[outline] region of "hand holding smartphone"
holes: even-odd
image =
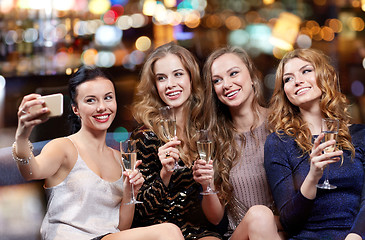
[[[52,117],[57,117],[62,115],[63,113],[63,95],[60,93],[56,93],[58,94],[53,94],[39,97],[38,99],[40,100],[40,99],[44,100],[44,104],[31,107],[29,110],[30,112],[34,112],[42,108],[43,107],[47,107],[50,111],[47,117],[51,118]]]

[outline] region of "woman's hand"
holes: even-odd
[[[25,139],[28,139],[34,126],[42,123],[48,120],[47,115],[50,110],[42,105],[45,101],[36,99],[42,95],[36,94],[29,94],[23,98],[18,110],[18,127],[16,133],[16,138],[21,137]],[[40,106],[35,110],[30,111],[32,107],[36,106]]]
[[[137,167],[143,162],[141,160],[137,160],[135,170],[131,171],[124,171],[123,174],[126,177],[124,181],[124,190],[126,194],[131,194],[131,184],[133,184],[134,189],[134,193],[136,196],[138,192],[142,185],[143,185],[144,181],[143,175],[142,175]]]
[[[211,159],[207,164],[205,160],[199,159],[195,161],[193,166],[192,168],[193,172],[193,176],[194,180],[202,185],[204,191],[206,189],[210,182],[212,185],[212,181],[214,176],[213,166],[213,162]]]
[[[321,143],[324,136],[323,132],[315,139],[310,156],[310,168],[309,172],[304,181],[300,189],[303,196],[309,199],[315,199],[317,192],[317,188],[316,186],[321,178],[323,174],[324,168],[329,164],[336,162],[340,160],[343,153],[342,151],[338,151],[330,152],[323,153],[326,148],[336,144],[336,140],[325,141],[327,142]]]
[[[325,152],[325,149],[333,145],[336,145],[336,141],[334,140],[327,141],[323,143],[321,143],[322,139],[324,138],[324,134],[322,132],[315,140],[313,146],[312,151],[310,155],[310,162],[311,162],[309,174],[314,180],[318,183],[323,174],[323,172],[325,168],[329,164],[336,162],[340,160],[343,153],[343,151],[339,150],[332,152]]]
[[[179,160],[180,156],[179,151],[176,147],[176,146],[180,145],[181,141],[177,140],[177,137],[174,137],[174,139],[168,142],[162,146],[158,149],[158,156],[163,167],[162,171],[166,172],[170,172],[173,168],[175,164],[175,162]]]

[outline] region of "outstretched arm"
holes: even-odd
[[[26,180],[40,179],[44,179],[54,175],[58,171],[65,156],[65,152],[61,146],[62,139],[54,140],[47,144],[42,150],[41,154],[36,157],[35,158],[32,152],[32,145],[29,140],[29,137],[34,127],[48,120],[47,115],[49,113],[49,109],[45,107],[40,108],[32,112],[30,108],[41,105],[45,102],[36,98],[41,96],[38,94],[31,94],[24,97],[19,107],[18,114],[18,125],[13,146],[13,157],[17,164],[20,172]]]

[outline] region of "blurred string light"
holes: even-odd
[[[227,17],[225,21],[225,24],[228,29],[232,31],[232,30],[236,30],[242,28],[244,24],[243,22],[244,20],[234,15]]]
[[[308,35],[304,34],[299,34],[298,38],[297,39],[297,44],[299,48],[310,48],[312,45],[312,40]]]
[[[155,1],[157,0],[144,0],[142,11],[144,15],[153,17],[153,22],[156,24],[161,24],[163,25],[168,24],[174,26],[183,23],[190,28],[196,28],[200,23],[200,19],[205,15],[205,9],[207,5],[207,0],[185,0],[179,1],[179,3],[175,0]]]
[[[95,57],[95,64],[100,67],[110,68],[111,67],[115,64],[115,56],[112,52],[108,51],[99,51]]]
[[[350,29],[351,27],[351,30],[360,32],[364,30],[364,20],[362,18],[358,17],[354,17],[349,19],[349,24],[348,22]]]
[[[53,8],[57,10],[63,11],[67,11],[73,9],[74,4],[75,6],[75,1],[79,1],[77,0],[56,0],[58,1],[53,1]]]
[[[69,62],[69,55],[65,52],[58,52],[53,59],[54,63],[54,65],[58,67],[58,68],[65,69],[67,65]]]
[[[323,26],[321,30],[321,36],[323,40],[327,41],[331,41],[333,40],[335,36],[334,37],[334,33],[333,29],[329,28],[331,27]]]
[[[86,50],[82,53],[81,58],[82,63],[86,65],[95,65],[95,62],[98,51],[96,49],[90,48]]]
[[[219,16],[215,14],[214,14],[207,16],[205,19],[205,24],[207,27],[208,28],[212,29],[216,29],[220,28],[223,24],[223,22]]]
[[[110,0],[111,5],[120,5],[124,6],[125,5],[130,1],[128,0]]]
[[[252,49],[258,54],[261,52],[268,53],[266,54],[272,53],[273,47],[272,45],[267,43],[267,39],[269,39],[271,35],[271,29],[265,24],[250,24],[252,25],[248,25],[246,29],[250,37],[249,44],[249,50]]]
[[[175,1],[177,0],[164,0],[164,3],[167,8],[171,8],[175,7],[177,2]]]
[[[199,26],[200,22],[200,17],[201,19],[199,12],[196,11],[192,11],[191,13],[186,16],[185,21],[185,25],[190,28],[195,28]]]
[[[108,10],[107,12],[103,14],[102,19],[105,24],[111,25],[115,23],[118,17],[117,12],[113,10]]]
[[[232,31],[231,31],[228,36],[228,41],[230,45],[235,46],[243,47],[244,46],[249,42],[249,35],[246,30],[240,29]]]
[[[67,76],[68,75],[71,75],[73,73],[72,68],[66,68],[65,72]]]
[[[147,24],[148,20],[147,18],[146,20],[146,17],[139,13],[135,13],[130,16],[132,20],[132,22],[131,27],[135,28],[139,28],[145,26]]]
[[[118,127],[114,130],[113,137],[116,142],[119,142],[127,140],[129,137],[129,133],[127,129],[123,127]]]
[[[154,15],[157,3],[155,0],[145,0],[143,4],[143,8],[142,11],[144,15],[148,16],[152,16]]]
[[[130,28],[131,28],[131,27],[133,23],[133,21],[131,17],[126,15],[119,17],[116,23],[116,26],[122,30],[126,30]]]
[[[272,31],[272,35],[270,38],[270,42],[272,45],[284,50],[289,50],[293,49],[293,45],[298,35],[299,30],[299,26],[301,22],[301,19],[297,16],[291,13],[286,12],[282,12],[284,13],[281,13]]]
[[[139,50],[134,50],[134,52],[133,50],[129,56],[129,60],[131,64],[132,63],[133,65],[137,65],[142,64],[145,58],[145,53]]]
[[[136,48],[141,51],[148,51],[146,50],[150,49],[152,42],[151,44],[151,39],[149,37],[145,36],[142,36],[138,38],[135,43]]]
[[[183,25],[177,25],[173,27],[173,33],[174,39],[183,41],[186,40],[192,39],[194,37],[194,33],[192,32],[188,32],[184,31],[183,27],[181,26]]]
[[[91,13],[99,15],[104,13],[110,9],[111,5],[109,0],[90,0],[88,6]]]
[[[13,9],[14,5],[14,0],[1,0],[0,3],[0,10],[1,12],[6,14],[7,13],[8,13]]]
[[[36,41],[38,38],[38,31],[34,28],[29,28],[25,30],[23,34],[23,38],[24,42],[32,43]]]
[[[115,26],[103,25],[98,28],[95,34],[95,43],[100,46],[109,47],[114,47],[120,44],[122,36],[122,30],[121,30]]]
[[[361,8],[364,12],[365,10],[365,0],[361,0]]]
[[[337,19],[329,19],[327,20],[326,21],[326,25],[327,25],[336,33],[340,33],[342,31],[343,27],[343,25],[341,21]]]
[[[16,32],[15,30],[11,30],[7,32],[4,39],[6,44],[8,45],[12,45],[17,41],[17,37],[18,37]]]

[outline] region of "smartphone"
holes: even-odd
[[[47,107],[50,111],[47,117],[57,117],[62,115],[63,113],[63,95],[60,93],[56,93],[58,94],[54,94],[38,97],[38,99],[44,100],[44,104],[35,106],[30,109],[31,112],[34,111],[41,109],[43,107]]]

